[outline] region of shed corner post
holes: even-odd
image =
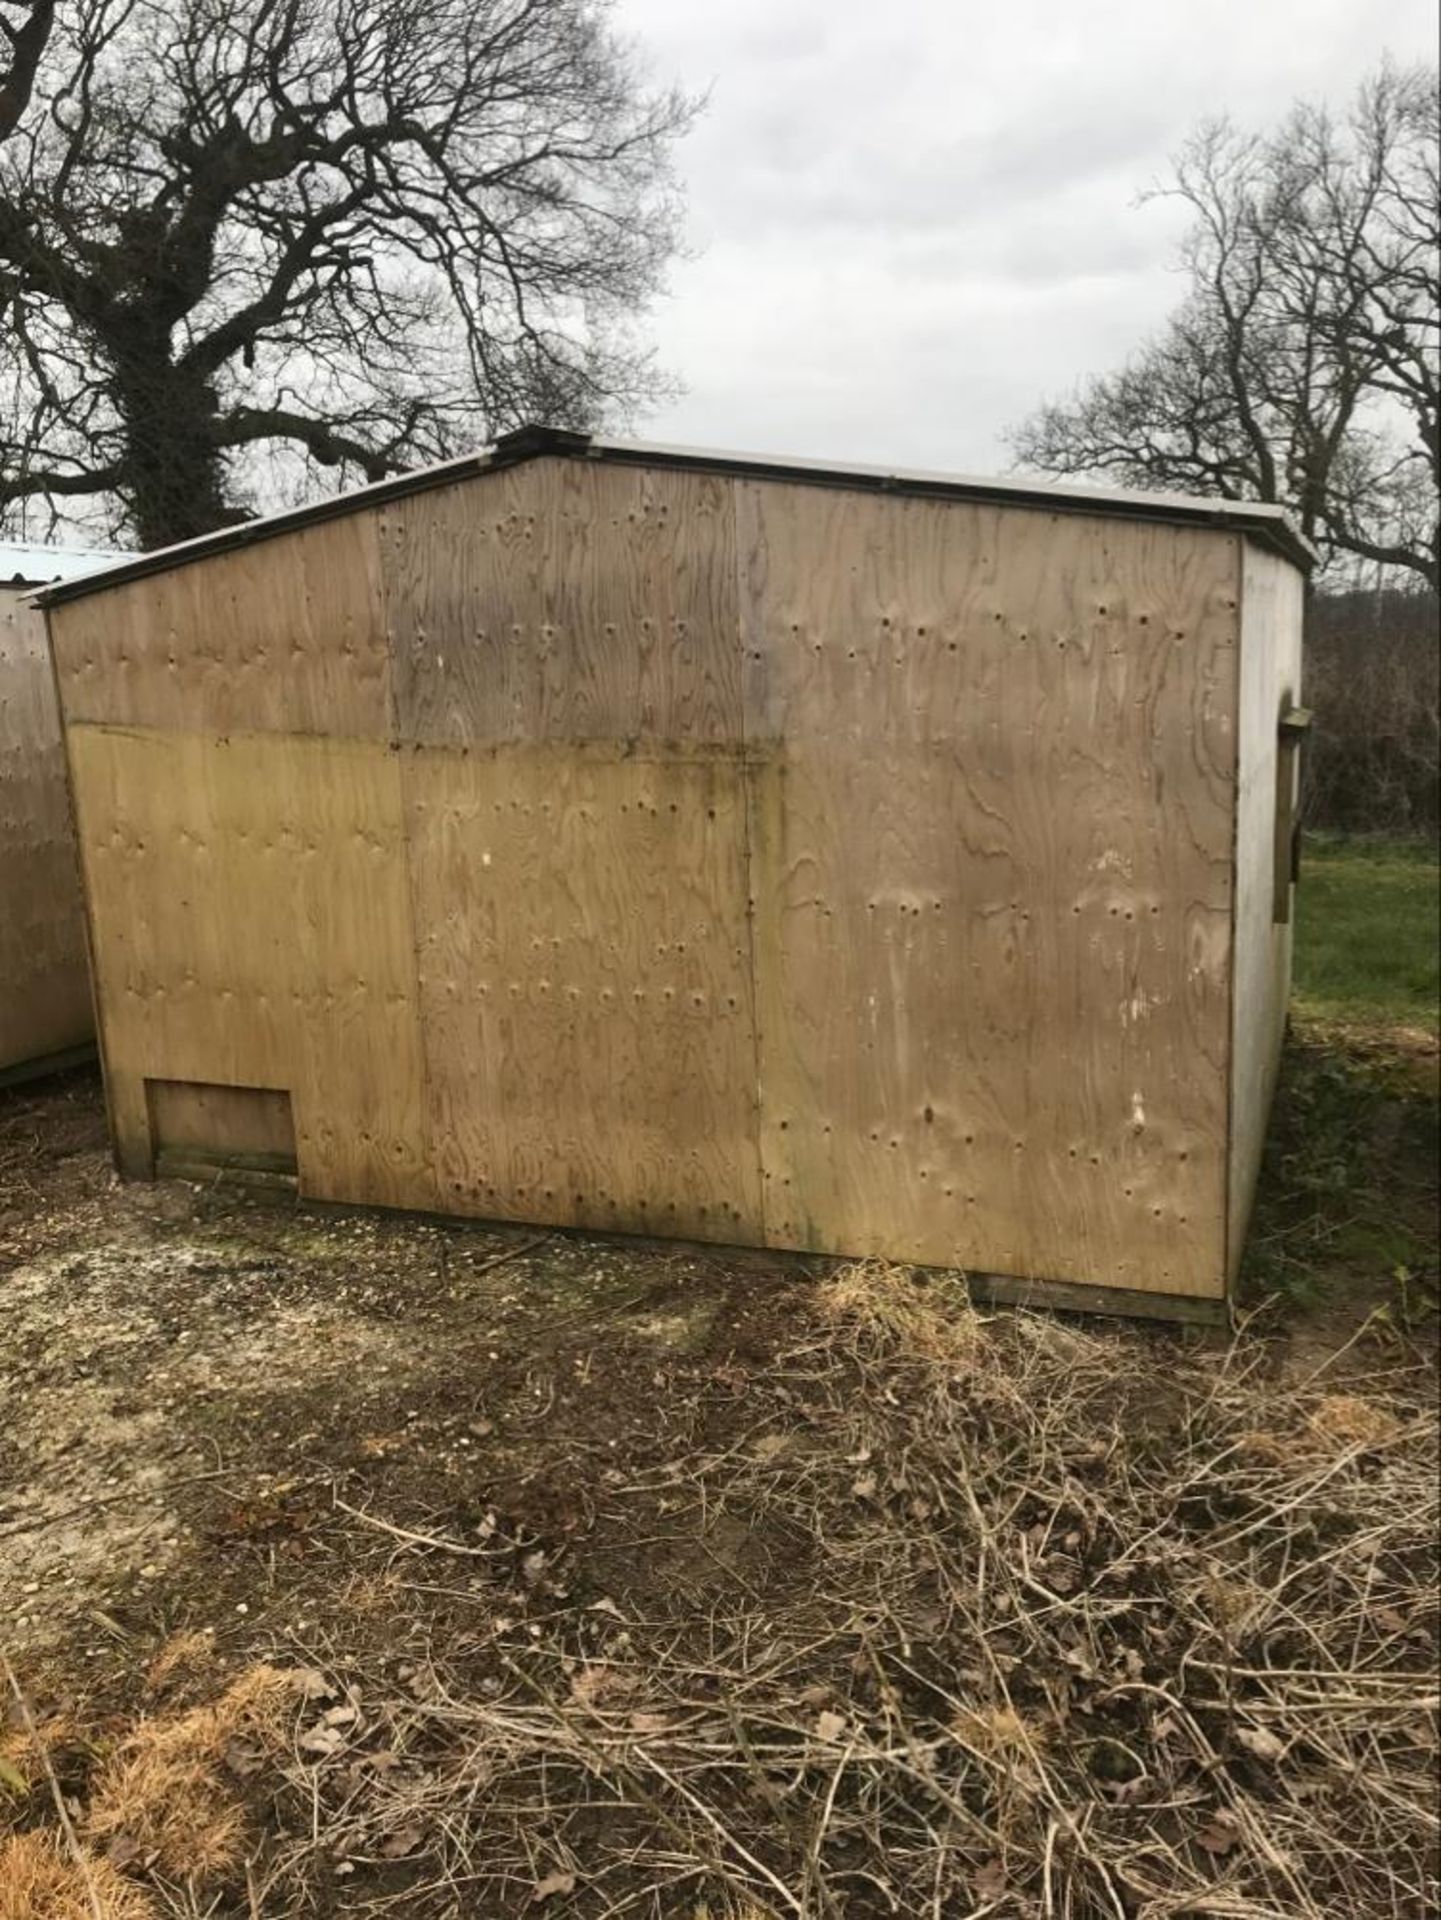
[[[1238,1278],[1255,1200],[1273,1097],[1278,1080],[1289,1003],[1299,748],[1308,716],[1299,708],[1304,572],[1298,560],[1243,537],[1238,622],[1235,803],[1227,1165],[1227,1283],[1231,1289]]]

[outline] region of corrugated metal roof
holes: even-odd
[[[545,457],[591,459],[620,464],[706,471],[795,483],[917,497],[972,500],[1045,511],[1134,519],[1166,524],[1193,524],[1238,531],[1279,553],[1306,572],[1318,557],[1280,506],[1173,494],[1094,489],[1027,479],[994,479],[866,466],[843,466],[787,457],[624,441],[552,428],[526,427],[504,436],[487,449],[135,557],[107,567],[103,578],[62,579],[35,597],[43,604],[54,604],[278,535],[295,528]]]
[[[39,586],[70,581],[127,557],[113,552],[72,549],[54,546],[4,542],[0,540],[0,586]]]

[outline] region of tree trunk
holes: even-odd
[[[118,364],[114,392],[127,439],[123,489],[140,546],[147,551],[205,534],[246,517],[226,502],[224,467],[213,429],[218,409],[213,386],[174,364],[166,342],[164,348],[146,353],[127,352]]]

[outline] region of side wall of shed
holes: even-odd
[[[1236,899],[1233,970],[1227,1269],[1232,1279],[1239,1268],[1259,1174],[1269,1114],[1280,1063],[1290,989],[1293,927],[1288,846],[1277,843],[1279,717],[1301,698],[1304,579],[1294,565],[1246,543],[1242,577],[1242,643],[1239,706],[1236,829]]]
[[[67,787],[63,744],[43,615],[20,593],[0,587],[0,1071],[79,1047],[93,1038],[93,1020],[80,881]]]

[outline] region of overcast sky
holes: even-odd
[[[1178,220],[1166,206],[1133,204],[1193,123],[1219,111],[1260,127],[1303,95],[1341,102],[1387,49],[1400,60],[1435,58],[1436,0],[977,0],[617,0],[616,24],[641,44],[654,77],[710,91],[709,109],[680,149],[694,259],[678,264],[651,328],[665,367],[685,384],[685,396],[640,424],[647,438],[984,473],[1010,464],[1000,433],[1043,396],[1063,395],[1083,373],[1111,366],[1160,321],[1182,291],[1172,266]]]

